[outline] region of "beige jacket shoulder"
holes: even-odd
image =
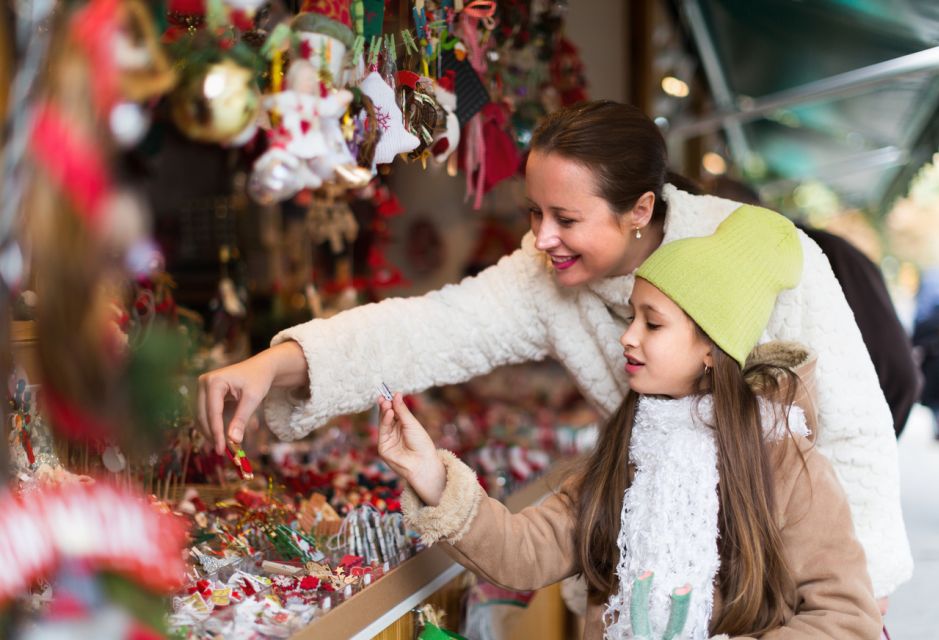
[[[791,615],[784,626],[762,636],[774,640],[790,640],[816,638],[873,639],[880,638],[881,620],[866,568],[864,552],[854,534],[848,503],[828,460],[803,439],[787,439],[776,447],[774,480],[776,503],[787,557],[797,584],[796,598],[790,603]],[[426,543],[444,542],[448,553],[479,576],[503,587],[516,590],[537,589],[577,573],[573,552],[572,481],[538,505],[512,515],[503,504],[486,496],[478,484],[474,472],[449,452],[439,451],[448,471],[447,486],[441,503],[435,507],[423,506],[414,493],[406,491],[402,505],[408,523],[421,533]],[[603,637],[602,605],[588,607],[585,638]],[[720,611],[721,601],[715,592],[714,611]]]

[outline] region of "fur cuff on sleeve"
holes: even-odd
[[[402,511],[407,525],[421,534],[421,541],[429,545],[441,540],[455,544],[465,535],[476,515],[479,503],[482,498],[482,490],[478,483],[475,472],[448,450],[437,450],[438,456],[445,466],[447,473],[446,485],[439,504],[434,507],[426,506],[409,486],[405,489],[401,499]]]

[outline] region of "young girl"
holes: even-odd
[[[451,556],[484,578],[511,589],[536,589],[578,573],[586,578],[590,596],[585,638],[670,638],[685,615],[681,637],[752,636],[767,638],[880,638],[881,621],[861,547],[854,534],[848,503],[828,461],[811,447],[805,413],[793,404],[799,380],[790,367],[808,361],[807,353],[792,344],[769,343],[751,353],[764,330],[778,294],[800,281],[803,257],[796,230],[782,215],[746,205],[727,217],[712,236],[684,239],[662,246],[639,267],[630,302],[635,316],[621,339],[631,390],[604,430],[584,469],[543,503],[514,515],[482,492],[472,471],[447,451],[439,451],[396,393],[392,401],[381,400],[380,455],[410,484],[402,502],[406,519],[428,543],[444,541]]]

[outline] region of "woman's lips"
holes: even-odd
[[[561,271],[571,268],[577,260],[579,256],[551,256],[551,261],[555,269]]]

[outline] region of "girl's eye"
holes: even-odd
[[[660,324],[656,324],[649,322],[646,323],[647,328],[651,331],[654,331],[660,328],[661,326]]]

